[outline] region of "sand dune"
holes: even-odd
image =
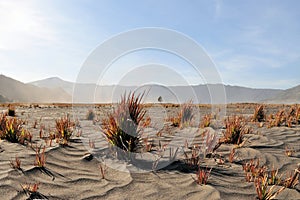
[[[202,131],[194,127],[181,129],[170,126],[164,122],[165,114],[154,108],[150,112],[157,113],[158,117],[152,121],[152,126],[144,131],[154,143],[158,145],[158,141],[163,144],[167,144],[174,149],[179,148],[176,158],[163,168],[153,171],[149,170],[137,172],[136,166],[120,161],[115,161],[107,156],[107,144],[100,132],[99,126],[101,122],[94,123],[85,119],[88,108],[82,106],[76,110],[79,114],[74,117],[79,119],[80,125],[79,129],[83,134],[79,137],[74,136],[69,146],[62,147],[55,144],[51,147],[47,147],[46,152],[47,159],[45,169],[41,169],[33,165],[35,158],[35,153],[30,146],[24,146],[0,140],[0,187],[1,199],[25,199],[29,197],[22,191],[20,184],[29,183],[39,183],[39,198],[56,199],[196,199],[256,199],[256,194],[254,184],[245,181],[245,175],[242,169],[242,164],[252,159],[260,158],[260,165],[266,165],[270,168],[279,168],[279,174],[285,175],[295,169],[300,161],[300,126],[289,128],[285,127],[267,128],[257,128],[256,124],[252,123],[253,134],[245,135],[248,139],[243,147],[236,149],[236,158],[232,164],[227,161],[229,153],[233,146],[229,144],[222,145],[217,151],[225,161],[222,165],[212,158],[201,158],[201,167],[213,168],[207,185],[198,185],[194,180],[195,170],[191,169],[183,162],[184,158],[183,151],[188,152],[184,145],[185,140],[190,141],[189,145],[203,145]],[[39,137],[39,128],[33,129],[34,120],[38,120],[38,128],[42,123],[46,128],[46,132],[53,131],[55,120],[67,113],[73,113],[71,108],[53,107],[37,108],[17,107],[18,117],[27,120],[26,126],[34,136],[34,146],[45,143]],[[276,199],[300,199],[300,187],[298,184],[295,189],[286,189],[278,195]],[[10,162],[17,155],[22,161],[22,171],[10,168]],[[110,108],[106,107],[99,107],[95,111],[100,120]],[[287,144],[295,149],[293,157],[288,157],[283,153]],[[150,169],[156,151],[151,155],[139,158],[141,162],[149,162]],[[100,161],[108,166],[105,175],[105,179],[101,178],[99,167]],[[162,125],[167,126],[169,132],[165,132],[159,137],[155,135]],[[91,149],[87,143],[92,139],[95,143],[96,149]],[[178,108],[167,108],[167,113],[175,114]],[[162,160],[169,161],[169,152],[167,151]],[[252,108],[248,107],[243,113],[251,113]],[[228,114],[233,113],[236,109],[230,108]],[[210,109],[205,109],[201,112],[206,113]],[[88,157],[91,153],[93,157]],[[206,128],[212,131],[214,129]],[[191,134],[195,136],[190,138]]]

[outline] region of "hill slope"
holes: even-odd
[[[286,90],[285,90],[281,92],[277,95],[272,98],[269,98],[267,101],[267,102],[272,103],[290,103],[288,104],[296,103],[300,103],[300,85],[297,86]]]
[[[32,103],[35,102],[40,103],[61,102],[70,102],[71,100],[71,96],[61,89],[55,89],[43,88],[35,86],[30,84],[26,84],[3,75],[0,75],[0,95],[5,96],[6,100],[12,99],[15,102],[28,102]]]
[[[163,102],[177,103],[186,101],[190,99],[194,99],[194,102],[201,103],[211,103],[211,96],[209,89],[217,92],[220,88],[225,90],[227,103],[248,102],[264,102],[270,99],[276,99],[278,95],[282,94],[285,90],[273,89],[255,89],[244,87],[216,84],[207,85],[185,86],[176,86],[164,87],[156,85],[150,85],[146,87],[139,88],[134,86],[118,86],[112,85],[99,87],[93,84],[75,84],[71,82],[64,81],[58,78],[50,78],[30,83],[37,86],[51,88],[55,88],[60,87],[70,95],[73,95],[73,85],[75,89],[75,102],[102,102],[106,103],[113,102],[117,102],[122,94],[126,91],[128,92],[137,90],[138,92],[149,91],[145,102],[157,102],[157,97],[162,96]],[[221,99],[214,99],[215,104],[225,102]],[[280,103],[284,103],[286,99],[282,98]]]

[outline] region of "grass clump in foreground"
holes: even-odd
[[[135,95],[135,93],[129,93],[127,96],[126,93],[121,97],[121,101],[117,105],[116,109],[105,119],[102,122],[101,128],[103,133],[107,140],[111,145],[120,149],[124,152],[136,152],[141,144],[141,138],[140,133],[141,127],[139,126],[143,119],[146,112],[142,103],[141,104],[144,94]]]
[[[31,142],[32,138],[32,136],[30,133],[30,132],[23,128],[23,121],[14,117],[15,118],[9,117],[5,114],[0,114],[0,138],[3,139],[4,139],[10,142],[15,143],[25,144],[27,140],[27,142]]]
[[[256,189],[257,195],[257,199],[262,200],[269,200],[273,199],[281,192],[286,188],[284,187],[280,187],[279,189],[275,190],[275,185],[270,186],[272,187],[268,187],[268,178],[265,174],[265,176],[256,178],[254,182]]]
[[[59,144],[64,145],[68,145],[68,141],[69,142],[75,128],[75,122],[71,121],[71,120],[68,114],[66,117],[62,117],[61,119],[57,119],[56,122],[56,134],[55,136]]]

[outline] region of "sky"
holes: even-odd
[[[26,83],[50,77],[59,77],[68,81],[76,81],[85,62],[97,47],[120,33],[146,27],[156,27],[175,31],[188,37],[200,45],[214,64],[222,83],[257,88],[275,88],[286,89],[300,84],[300,0],[250,0],[246,1],[234,0],[194,0],[186,1],[166,0],[162,1],[136,0],[121,1],[105,0],[0,0],[0,73]],[[202,84],[208,81],[195,73],[191,64],[174,54],[157,50],[141,49],[141,50],[124,55],[110,65],[107,71],[100,80],[101,84],[144,84],[139,80],[145,80],[149,81],[149,77],[153,77],[155,83],[168,85],[193,84]],[[154,64],[155,73],[160,73],[160,76],[146,74],[149,70],[140,70]],[[158,67],[165,68],[159,72]],[[126,45],[132,41],[124,41]]]

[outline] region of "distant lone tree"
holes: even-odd
[[[158,97],[158,102],[160,102],[160,104],[163,100],[161,96]]]

